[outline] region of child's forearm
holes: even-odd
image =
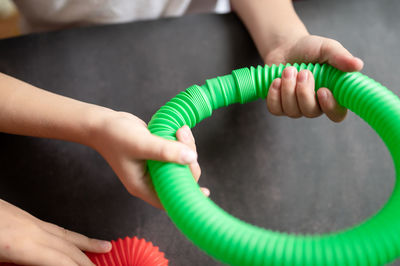
[[[82,102],[58,95],[38,88],[4,74],[0,73],[0,132],[15,134],[58,139],[76,142],[88,145],[94,131],[101,122],[100,119],[109,113],[111,110],[95,105]]]
[[[233,9],[238,15],[244,23],[249,31],[253,39],[262,58],[266,58],[267,54],[282,43],[287,37],[294,38],[309,34],[308,31],[294,10],[291,0],[231,0],[231,4]]]

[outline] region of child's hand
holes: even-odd
[[[198,181],[201,172],[199,164],[197,162],[197,154],[193,136],[188,126],[183,127],[177,131],[177,139],[180,141],[170,141],[151,134],[144,122],[132,114],[123,112],[115,112],[105,120],[96,132],[97,137],[93,141],[91,146],[97,150],[107,161],[118,176],[128,191],[133,195],[140,198],[158,208],[163,208],[152,185],[151,180],[146,170],[146,160],[149,159],[164,161],[174,162],[182,164],[188,164],[196,181]],[[201,188],[205,195],[209,196],[209,190],[205,188]]]
[[[343,71],[360,71],[364,63],[359,59],[354,57],[338,42],[331,39],[310,35],[295,11],[291,0],[266,0],[262,1],[256,0],[230,0],[232,7],[242,20],[249,31],[265,64],[296,63],[327,63]],[[318,88],[317,97],[315,97],[313,77],[309,71],[303,71],[297,75],[293,68],[289,68],[284,71],[282,79],[277,79],[272,85],[267,98],[267,104],[271,113],[278,115],[286,115],[294,118],[303,116],[311,117],[319,116],[323,111],[332,121],[339,122],[345,118],[347,110],[337,104],[330,91],[326,88]]]
[[[150,179],[146,171],[146,160],[150,159],[162,161],[166,161],[189,165],[196,181],[200,178],[200,168],[197,162],[197,155],[194,140],[189,127],[185,126],[177,131],[177,141],[169,141],[151,134],[143,121],[131,114],[123,112],[119,112],[103,107],[78,101],[42,90],[4,74],[0,74],[0,132],[15,134],[58,139],[80,143],[91,147],[98,151],[107,161],[130,193],[157,207],[162,207],[154,190]],[[203,193],[208,196],[210,190],[202,188]]]
[[[284,70],[281,78],[276,79],[271,85],[267,98],[267,105],[270,112],[276,115],[286,115],[293,118],[297,118],[303,116],[310,117],[316,117],[324,113],[334,122],[340,122],[346,117],[347,110],[336,102],[330,90],[326,88],[319,88],[315,96],[314,83],[314,78],[310,71],[304,69],[298,73],[294,67],[289,67]],[[317,36],[305,35],[305,36],[288,39],[283,42],[265,56],[264,60],[266,64],[293,63],[327,63],[343,71],[359,71],[363,66],[363,62],[358,58],[354,57],[338,42],[334,40]]]
[[[110,252],[111,246],[109,242],[92,239],[90,239],[80,234],[66,230],[53,224],[41,221],[24,211],[0,199],[0,262],[11,262],[26,265],[39,265],[43,266],[52,265],[85,265],[90,266],[94,265],[81,250],[100,253]]]

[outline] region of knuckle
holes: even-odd
[[[278,103],[278,99],[275,99],[269,98],[267,102],[267,108],[270,113],[274,115],[282,115],[282,111],[280,105],[280,100]]]
[[[166,160],[170,159],[171,153],[170,149],[169,149],[168,145],[162,145],[159,150],[159,154],[160,158],[164,159],[165,160]]]
[[[270,111],[271,113],[272,114],[276,116],[280,116],[283,114],[281,112],[277,111],[273,110],[275,111]]]
[[[311,91],[307,89],[307,86],[298,86],[296,89],[296,94],[298,99],[301,100],[305,99],[306,98],[313,93]]]
[[[61,227],[61,230],[62,238],[67,239],[69,238],[70,234],[69,230],[66,229]]]
[[[98,246],[98,242],[95,240],[83,235],[81,235],[79,239],[79,242],[80,244],[88,249],[90,249],[94,248]]]
[[[129,185],[131,186],[125,186],[125,188],[129,194],[130,194],[136,197],[139,197],[139,194],[137,189],[136,186]]]
[[[295,118],[299,117],[299,114],[301,117],[301,113],[297,103],[295,102],[286,102],[286,104],[283,104],[283,113],[287,116],[291,118]]]
[[[343,121],[345,117],[332,117],[330,118],[331,120],[332,121],[336,123],[339,123]]]
[[[278,116],[282,114],[282,112],[277,108],[271,106],[267,106],[268,109],[271,114]]]
[[[295,91],[296,85],[296,81],[288,80],[287,82],[283,81],[281,87],[281,95],[283,95],[283,97],[291,97],[292,95]]]
[[[286,115],[291,118],[298,118],[302,117],[302,114],[298,112],[287,112]]]
[[[94,245],[95,244],[94,240],[92,241],[93,240],[89,238],[84,235],[77,233],[73,232],[73,234],[71,231],[71,235],[73,238],[73,244],[78,247],[90,247]]]
[[[29,233],[34,234],[40,233],[41,229],[42,230],[37,224],[33,223],[28,223],[30,224],[26,224],[25,227],[25,228]]]
[[[96,240],[89,238],[85,236],[83,236],[82,241],[85,244],[89,247],[96,247],[98,246],[98,242]]]
[[[330,41],[330,45],[331,45],[335,47],[341,47],[342,46],[340,42],[334,39],[329,39]]]
[[[49,222],[43,221],[41,221],[41,225],[45,227],[52,228],[56,230],[61,230],[61,227],[55,224]]]
[[[320,113],[310,112],[306,112],[308,113],[303,113],[304,116],[308,118],[314,118],[320,116]]]

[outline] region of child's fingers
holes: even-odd
[[[198,163],[196,162],[197,163],[193,163],[189,165],[189,167],[196,182],[198,182],[201,175],[201,169]]]
[[[196,151],[195,139],[189,127],[190,126],[185,125],[176,131],[176,136],[178,140],[179,141],[189,146],[190,147],[195,151]]]
[[[211,196],[210,195],[210,190],[208,188],[202,187],[200,188],[203,194],[207,197]]]
[[[296,85],[297,69],[293,67],[288,67],[283,70],[282,76],[281,93],[282,108],[284,113],[288,116],[292,118],[297,118],[302,116],[297,101],[296,93],[295,89]]]
[[[302,114],[307,117],[311,118],[319,116],[322,113],[316,100],[315,90],[315,85],[314,78],[312,74],[309,70],[301,70],[297,76],[296,91],[297,101]]]
[[[42,240],[45,242],[41,244],[46,246],[59,252],[62,253],[67,256],[71,259],[78,265],[88,266],[92,266],[94,265],[86,255],[78,248],[70,242],[55,235],[46,232]]]
[[[269,89],[266,102],[267,102],[267,107],[270,112],[271,113],[279,116],[284,114],[283,112],[281,100],[281,79],[277,77],[272,83]]]
[[[176,135],[178,140],[192,148],[195,152],[196,151],[196,147],[194,137],[190,129],[187,125],[185,125],[177,131]],[[196,162],[190,164],[189,166],[193,175],[194,179],[195,179],[197,183],[199,179],[201,174],[201,170],[199,165],[196,160]]]
[[[32,265],[53,266],[53,265],[68,266],[76,266],[80,265],[75,262],[68,256],[58,250],[51,248],[45,247],[47,248],[43,248],[40,252],[42,254],[37,254],[34,259],[35,263],[31,259],[28,264]]]
[[[36,245],[31,247],[27,246],[28,250],[25,250],[18,255],[17,259],[13,260],[13,262],[18,264],[25,265],[32,265],[51,266],[55,265],[66,266],[79,266],[73,260],[64,254],[52,248],[39,244],[34,244]]]
[[[325,88],[320,88],[317,92],[318,100],[321,108],[323,112],[327,115],[329,119],[335,122],[341,122],[345,117],[347,113],[347,109],[344,107],[339,105],[333,96],[332,92],[329,89]]]
[[[189,146],[194,150],[196,151],[195,139],[190,129],[187,125],[185,125],[177,131],[176,135],[178,140],[185,144]],[[191,171],[194,178],[196,182],[198,182],[201,175],[201,170],[200,166],[198,162],[194,162],[189,165]],[[210,193],[209,189],[202,187],[200,188],[203,194],[208,197]]]
[[[83,235],[63,228],[54,224],[44,222],[40,225],[42,229],[73,244],[82,250],[98,253],[104,253],[110,251],[112,247],[110,242],[101,240],[93,239],[87,237]]]

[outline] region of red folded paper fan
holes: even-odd
[[[87,256],[91,259],[92,262],[99,266],[159,266],[163,266],[168,265],[168,260],[164,257],[164,253],[160,251],[158,247],[153,245],[152,242],[147,242],[143,239],[139,239],[136,237],[130,238],[126,237],[125,239],[119,239],[116,241],[111,241],[112,245],[112,250],[107,253],[92,253],[86,252]]]
[[[107,253],[94,253],[86,252],[86,254],[90,259],[94,263],[99,266],[168,266],[168,260],[164,257],[164,253],[160,251],[158,247],[153,245],[152,242],[147,242],[143,239],[139,239],[136,237],[130,238],[126,237],[125,239],[119,239],[116,241],[111,241],[112,245],[112,250]],[[16,264],[8,263],[1,263],[0,261],[0,266],[10,266]]]

